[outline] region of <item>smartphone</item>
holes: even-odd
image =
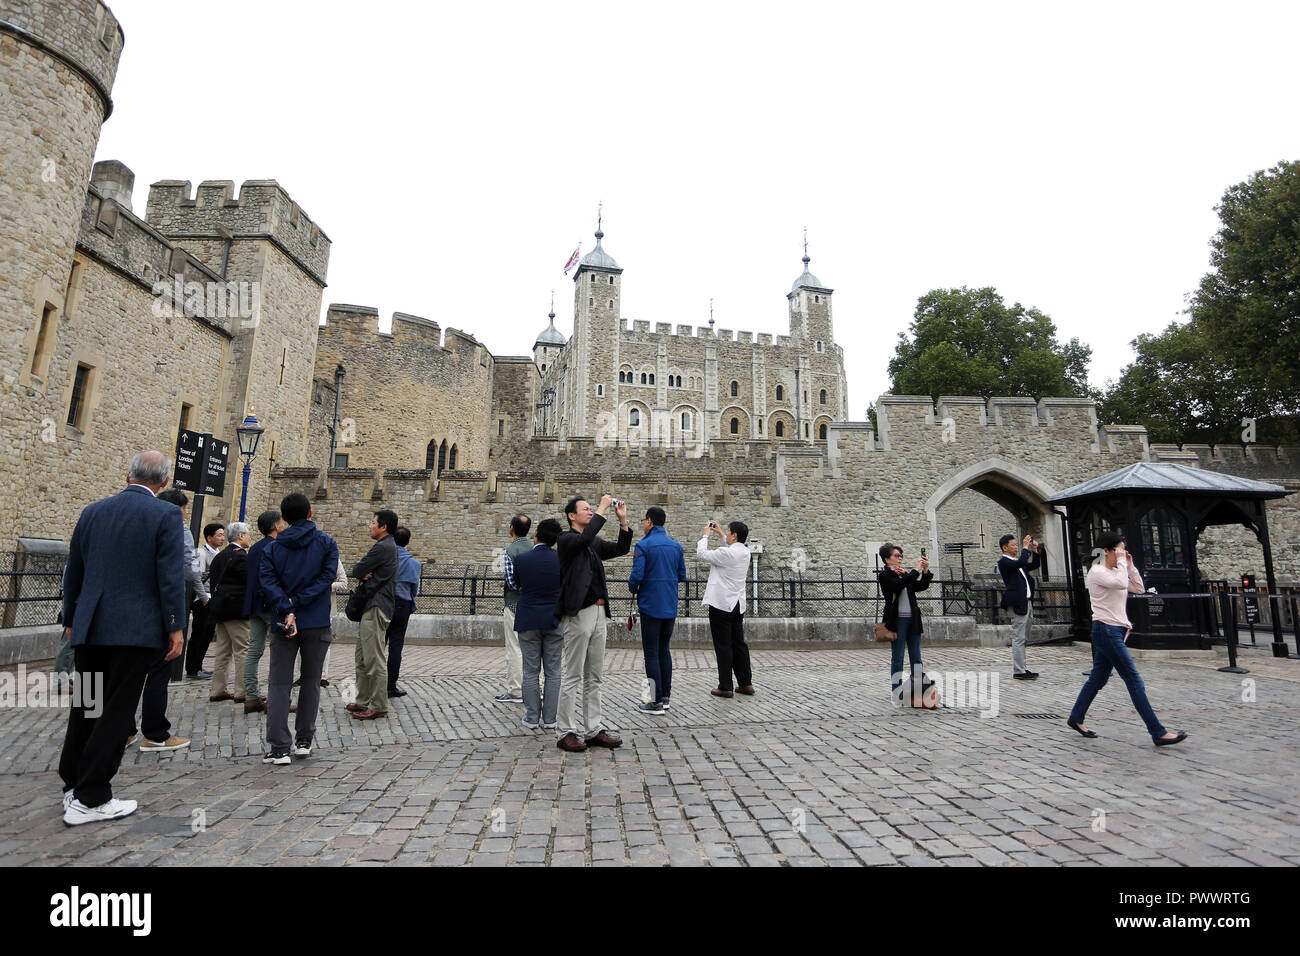
[[[922,559],[926,559],[927,555],[925,546],[920,549],[920,556]]]

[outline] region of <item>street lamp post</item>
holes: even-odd
[[[260,438],[264,431],[250,408],[250,412],[240,426],[236,429],[240,453],[244,460],[241,497],[238,520],[244,523],[246,511],[246,499],[251,470],[251,461],[255,455]]]

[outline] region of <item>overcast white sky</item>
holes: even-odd
[[[1101,385],[1131,359],[1130,339],[1176,319],[1207,265],[1223,189],[1300,152],[1295,69],[1300,3],[1058,3],[479,3],[113,2],[127,41],[97,159],[120,158],[136,173],[135,210],[143,216],[148,184],[161,179],[276,179],[333,240],[325,301],[375,305],[385,328],[393,310],[415,313],[477,335],[495,354],[529,354],[555,291],[558,328],[572,332],[572,282],[561,269],[579,240],[590,251],[598,200],[605,203],[605,246],[623,268],[625,318],[704,325],[712,297],[718,327],[786,333],[786,294],[802,268],[801,230],[807,226],[813,273],[833,289],[836,340],[845,347],[852,419],[888,387],[886,363],[920,296],[934,287],[985,286],[1054,317],[1062,340],[1077,335],[1093,346],[1092,382]]]

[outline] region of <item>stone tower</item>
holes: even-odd
[[[0,487],[17,488],[25,459],[41,440],[44,422],[57,421],[61,397],[50,383],[51,364],[58,347],[72,270],[74,249],[101,125],[113,110],[110,95],[124,39],[121,27],[106,6],[95,0],[0,0],[0,169],[0,273],[0,421],[6,422],[0,447]],[[0,526],[15,527],[17,498],[0,505]]]
[[[544,374],[553,363],[559,352],[567,342],[564,335],[557,330],[554,323],[555,317],[552,303],[552,308],[548,315],[549,321],[548,327],[538,334],[533,349],[533,357],[540,373]]]
[[[192,196],[190,181],[165,180],[151,185],[146,212],[146,222],[211,270],[223,283],[237,285],[241,301],[253,306],[232,325],[232,338],[224,369],[213,369],[211,386],[223,395],[212,434],[234,443],[236,428],[251,408],[264,430],[254,463],[248,494],[249,515],[278,503],[266,500],[267,479],[272,467],[296,467],[306,463],[310,407],[320,311],[331,241],[274,180],[244,181],[236,200],[232,181],[203,181]],[[237,513],[242,465],[233,447],[220,518]]]
[[[821,353],[834,341],[833,336],[831,308],[831,297],[833,290],[827,287],[809,271],[810,258],[807,251],[807,241],[805,236],[803,261],[804,267],[803,272],[795,281],[788,296],[790,315],[790,335],[796,343],[812,345],[815,351]],[[816,349],[815,344],[820,341],[822,349]]]
[[[607,370],[619,367],[619,344],[622,321],[620,317],[621,269],[613,258],[603,249],[601,219],[598,215],[595,248],[582,259],[574,276],[575,288],[574,332],[571,343],[574,351],[569,363],[569,374],[562,386],[566,392],[566,429],[568,435],[591,435],[599,425],[591,407],[596,404],[596,383],[602,383],[609,377]]]

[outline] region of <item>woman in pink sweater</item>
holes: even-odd
[[[1125,683],[1133,703],[1157,746],[1175,745],[1186,738],[1185,732],[1167,732],[1156,716],[1147,698],[1144,685],[1125,643],[1131,627],[1126,611],[1128,593],[1144,593],[1144,587],[1140,574],[1126,552],[1124,538],[1114,531],[1101,534],[1097,544],[1103,551],[1103,555],[1086,574],[1092,609],[1092,640],[1094,664],[1087,681],[1080,692],[1067,722],[1069,726],[1085,737],[1094,738],[1099,735],[1083,726],[1086,713],[1098,692],[1107,682],[1112,670],[1117,670]]]

